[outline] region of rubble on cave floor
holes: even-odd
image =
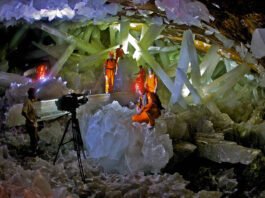
[[[83,160],[84,171],[87,178],[87,183],[83,184],[79,175],[79,171],[75,153],[71,144],[66,144],[60,153],[56,165],[53,165],[52,163],[62,132],[63,125],[65,121],[61,120],[46,123],[46,129],[40,132],[41,140],[41,148],[38,156],[33,156],[25,154],[21,156],[21,151],[26,151],[29,147],[29,139],[27,134],[23,133],[23,128],[18,128],[12,131],[5,131],[5,137],[0,139],[0,195],[7,195],[31,197],[37,196],[42,197],[50,197],[65,198],[66,196],[75,197],[96,197],[98,196],[105,197],[170,197],[174,196],[181,197],[220,197],[221,193],[212,191],[212,192],[203,191],[195,193],[185,188],[189,182],[183,179],[181,175],[177,173],[171,174],[146,174],[143,172],[139,172],[132,174],[105,173],[95,160]]]
[[[80,177],[76,154],[71,143],[63,146],[59,155],[56,165],[52,165],[67,119],[66,117],[54,121],[44,122],[45,126],[40,132],[40,150],[37,157],[28,153],[29,145],[29,138],[22,126],[6,129],[0,138],[0,193],[13,194],[19,196],[50,196],[66,198],[66,196],[77,197],[180,197],[216,197],[249,194],[244,197],[258,196],[262,191],[262,176],[265,172],[262,167],[263,159],[261,152],[249,161],[248,157],[254,153],[248,153],[246,149],[253,151],[255,150],[234,144],[228,144],[236,147],[235,149],[242,148],[245,152],[241,152],[237,161],[226,161],[228,154],[232,159],[233,151],[220,149],[220,145],[211,144],[218,140],[223,143],[227,142],[220,133],[220,126],[228,127],[223,120],[198,107],[195,107],[178,114],[165,111],[157,121],[155,131],[161,134],[149,138],[149,147],[152,142],[158,143],[164,135],[169,134],[172,144],[174,155],[162,172],[151,173],[152,169],[127,173],[120,173],[106,169],[97,158],[83,160],[84,171],[87,178],[87,183],[83,184]],[[87,121],[87,124],[94,119],[102,120],[102,130],[104,125],[109,123],[109,118],[117,117],[122,121],[119,111],[126,114],[131,115],[133,111],[114,102],[95,111],[83,111],[88,113],[82,116],[82,122]],[[212,156],[216,156],[217,162],[204,159],[200,152],[203,143],[198,143],[195,137],[199,137],[201,141],[208,142],[212,148],[216,147],[217,149],[208,149]],[[142,134],[146,132],[151,135],[150,131],[144,131],[145,126],[135,126],[128,122],[124,126],[122,122],[113,127],[143,128]],[[252,187],[259,181],[257,188]],[[68,133],[66,139],[70,139],[70,133]],[[239,164],[240,160],[248,163]],[[109,153],[113,157],[114,151]],[[86,126],[81,123],[81,128]],[[219,133],[215,133],[218,127]],[[107,119],[104,122],[103,116]],[[108,153],[106,149],[104,155]],[[126,119],[131,118],[127,115]]]

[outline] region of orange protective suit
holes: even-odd
[[[105,70],[105,92],[108,93],[113,92],[113,88],[114,84],[115,73],[117,69],[117,63],[116,59],[107,59],[105,62],[104,66]]]
[[[142,84],[140,85],[144,87],[145,81],[145,70],[143,69],[139,69],[141,70],[137,73],[138,75],[138,76],[135,81],[134,86],[135,88],[136,86],[136,84]]]
[[[43,65],[39,65],[41,66],[38,66],[36,70],[38,80],[39,79],[44,79],[46,72],[46,67]]]
[[[145,82],[145,86],[146,90],[150,92],[155,93],[157,88],[158,82],[157,76],[154,74],[149,75],[151,74],[149,74],[146,79]]]
[[[117,48],[116,51],[116,57],[117,61],[119,58],[123,58],[124,52],[122,48]]]
[[[160,110],[157,104],[157,100],[154,93],[148,92],[147,92],[142,96],[141,96],[138,103],[137,108],[139,108],[143,111],[139,114],[137,114],[132,117],[133,122],[137,122],[144,123],[142,122],[149,123],[150,126],[154,126],[155,122],[155,119],[159,117],[160,115]]]
[[[139,76],[139,78],[138,76],[139,80],[141,80],[143,83],[145,80],[145,78],[146,74],[144,69],[142,69],[138,72]]]

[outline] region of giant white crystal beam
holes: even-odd
[[[91,25],[87,27],[84,34],[83,40],[87,42],[89,41],[92,33],[94,29],[94,26],[91,26]]]
[[[179,69],[186,75],[188,69],[189,61],[189,55],[187,43],[187,31],[185,31],[183,35],[183,36],[180,53],[178,63],[178,69]],[[181,92],[183,85],[184,82],[179,80],[178,76],[176,75],[174,82],[174,87],[175,91],[173,92],[171,96],[170,103],[173,104],[177,102],[181,96]],[[179,75],[181,75],[180,73]]]
[[[161,27],[161,25],[153,24],[153,26],[152,24],[144,34],[142,38],[139,43],[139,46],[145,50],[149,49],[148,48],[152,43],[160,34],[164,28],[166,26],[162,25]]]
[[[168,56],[167,53],[163,52],[160,52],[159,55],[160,58],[162,63],[163,67],[166,68],[170,65],[170,61]],[[163,41],[161,40],[156,40],[155,42],[157,46],[161,47],[161,48],[165,46]]]
[[[246,63],[243,63],[237,67],[229,72],[223,75],[217,79],[212,82],[211,84],[207,85],[202,88],[204,95],[208,95],[208,94],[212,93],[217,97],[221,97],[223,94],[234,86],[240,78],[242,76],[250,70],[250,69]]]
[[[57,75],[63,66],[64,64],[71,55],[76,46],[75,44],[70,44],[72,45],[69,45],[67,49],[66,49],[64,53],[54,65],[51,69],[50,73],[49,74],[50,77],[55,76]]]
[[[186,84],[189,88],[195,95],[194,98],[196,99],[193,101],[197,102],[199,97],[196,90],[192,87],[195,86],[194,87],[198,89],[200,86],[200,72],[198,64],[198,59],[192,36],[192,31],[188,30],[184,32],[182,42],[178,65],[178,68],[180,72],[176,71],[177,74],[176,75],[174,83],[175,92],[172,95],[170,101],[173,104],[179,100],[184,82],[187,82],[185,79],[186,79],[186,75],[189,63],[190,61],[192,69],[191,76],[193,86],[190,83]],[[181,77],[182,80],[178,79]]]
[[[123,49],[125,53],[127,52],[128,44],[128,38],[130,25],[129,21],[124,21],[120,23],[120,43],[118,43],[123,45]]]
[[[148,25],[143,24],[141,28],[141,32],[140,39],[141,41],[148,30],[149,29]]]
[[[95,27],[93,32],[92,33],[91,38],[92,36],[91,40],[91,44],[97,51],[101,51],[101,50],[105,49],[105,48],[101,42],[100,37],[101,39],[100,32],[99,28]]]
[[[37,43],[33,41],[32,44],[34,45],[45,52],[49,55],[55,58],[60,58],[63,53],[66,50],[64,49],[68,46],[66,44],[51,46],[47,46],[40,44]]]
[[[15,83],[19,84],[20,83],[24,84],[30,81],[30,79],[23,76],[17,75],[17,74],[2,72],[0,72],[0,87],[5,87],[5,88],[9,87],[11,83]]]
[[[109,27],[110,41],[110,46],[112,46],[116,45],[116,34],[117,30],[115,26],[114,25],[110,25]]]
[[[220,55],[217,53],[219,48],[217,45],[212,45],[211,47],[206,54],[203,59],[203,60],[200,65],[200,69],[202,77],[201,82],[203,84],[210,81],[212,75],[220,59]]]
[[[71,43],[76,43],[76,47],[87,52],[91,54],[97,53],[98,51],[98,49],[95,49],[95,47],[89,43],[85,41],[83,41],[71,35],[69,35],[66,33],[60,31],[45,24],[41,23],[37,24],[36,23],[36,28],[37,27],[48,33],[63,39]]]
[[[149,53],[152,54],[157,54],[163,52],[173,52],[179,49],[179,47],[177,46],[168,46],[162,47],[154,46],[150,46],[148,49]]]
[[[189,59],[191,64],[192,70],[191,75],[192,83],[194,87],[199,88],[200,86],[200,72],[198,62],[198,58],[195,46],[194,45],[194,41],[193,39],[191,30],[187,30],[187,44],[189,55]]]
[[[160,34],[162,30],[163,30],[165,26],[162,26],[154,24],[149,27],[145,25],[143,25],[141,33],[140,41],[138,42],[139,41],[135,42],[138,43],[135,45],[139,45],[142,49],[147,50],[148,48]],[[136,50],[133,55],[133,57],[137,60],[138,64],[144,64],[144,61],[142,55],[140,51]]]
[[[199,104],[200,102],[200,97],[197,91],[193,87],[189,81],[189,80],[181,69],[177,68],[176,69],[176,79],[177,77],[179,81],[181,81],[186,85],[193,97],[193,100],[195,104]]]

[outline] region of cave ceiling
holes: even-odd
[[[105,4],[118,3],[123,6],[123,9],[117,13],[119,20],[124,16],[130,19],[131,22],[139,22],[146,23],[146,18],[155,17],[157,16],[163,19],[165,27],[162,33],[165,37],[181,42],[181,40],[173,38],[180,38],[185,30],[190,29],[195,35],[195,39],[211,44],[216,44],[223,47],[223,43],[212,34],[205,34],[209,26],[217,30],[226,37],[237,42],[237,45],[242,45],[250,50],[250,45],[253,32],[256,28],[265,28],[265,8],[262,1],[248,0],[239,0],[235,1],[227,0],[198,0],[206,6],[212,18],[208,22],[202,20],[201,27],[190,25],[180,24],[168,19],[165,11],[158,9],[155,3],[155,0],[151,0],[144,4],[135,4],[135,1],[129,0],[107,0]],[[258,60],[261,65],[265,66],[265,57]],[[133,15],[128,16],[125,12],[132,11]],[[235,48],[232,48],[231,51],[236,52]],[[54,20],[53,23],[58,22],[58,20]],[[146,2],[146,1],[138,1],[141,2]]]

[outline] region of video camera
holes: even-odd
[[[85,104],[88,100],[87,95],[85,94],[81,94],[71,93],[73,94],[68,94],[61,97],[60,97],[56,103],[58,110],[63,111],[73,112],[74,111],[81,105]]]

